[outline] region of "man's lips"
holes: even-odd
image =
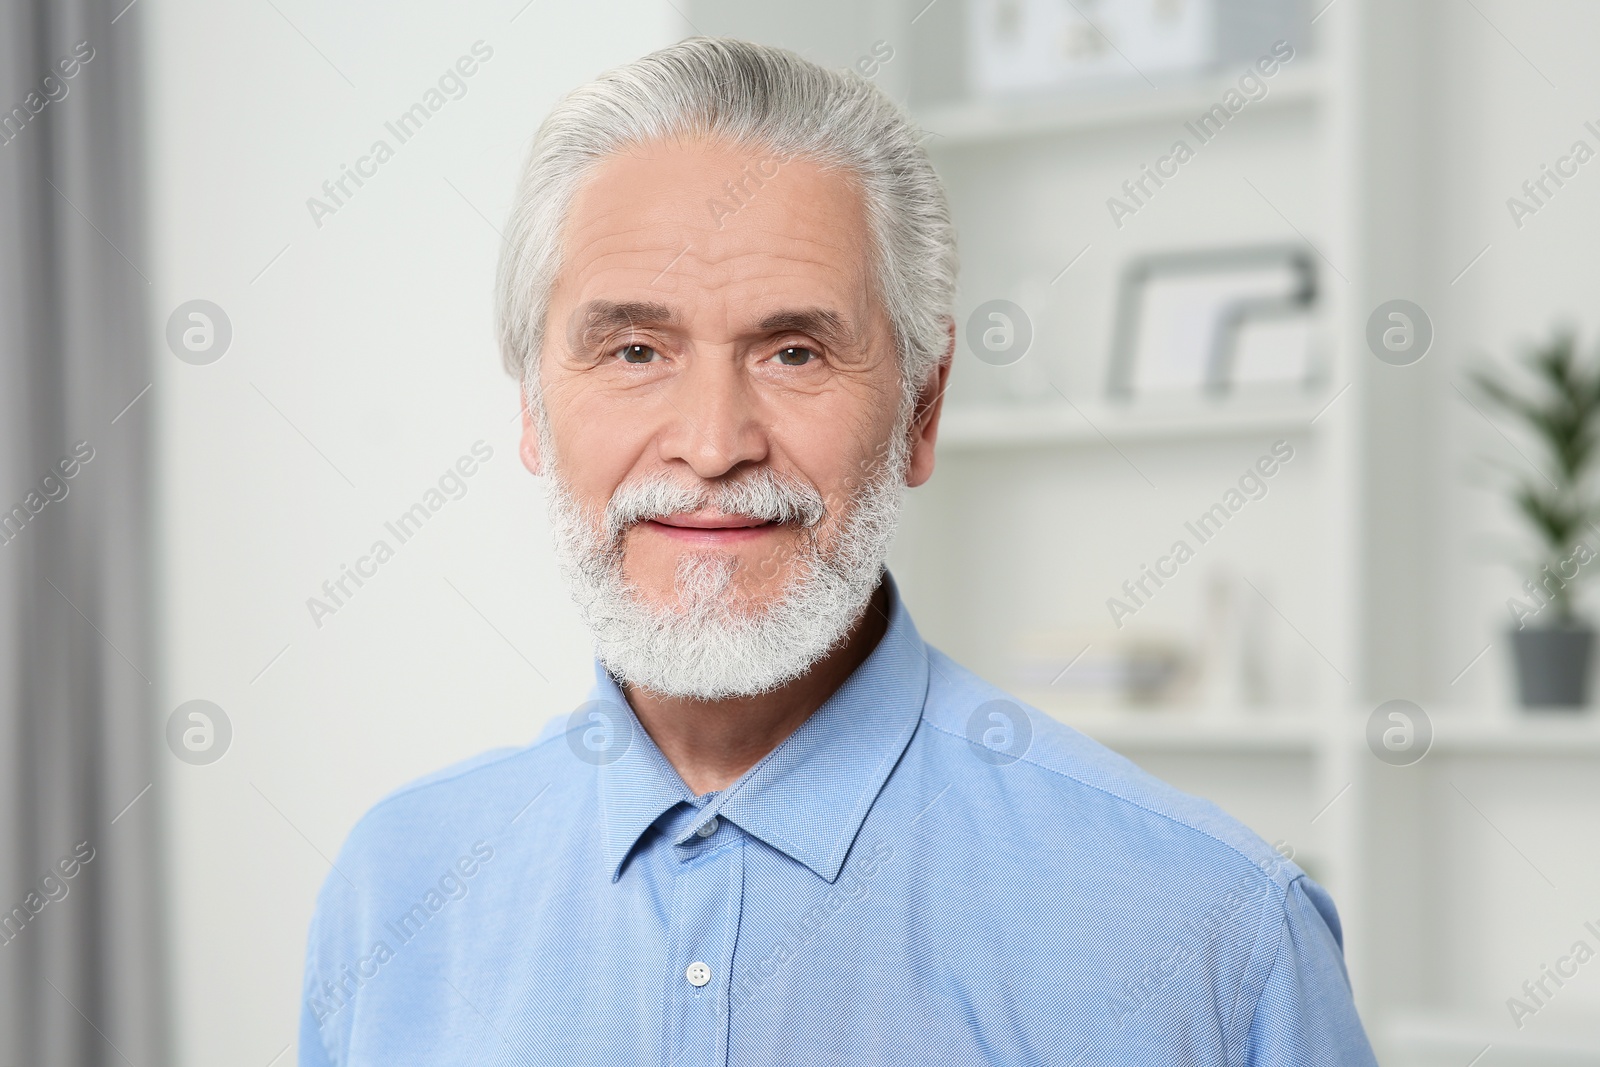
[[[777,523],[755,517],[732,515],[711,515],[697,513],[664,516],[645,521],[640,525],[677,540],[706,544],[726,544],[757,538],[781,526]]]

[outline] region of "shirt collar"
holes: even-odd
[[[621,754],[598,765],[603,857],[611,880],[616,881],[634,844],[662,813],[683,801],[703,808],[678,838],[687,841],[698,827],[717,815],[803,864],[832,884],[870,807],[908,743],[922,714],[928,685],[928,653],[905,608],[894,581],[886,572],[884,578],[889,606],[888,628],[872,652],[831,697],[784,741],[731,785],[708,798],[696,798],[642,727],[615,681],[598,661],[590,700],[609,705],[610,727],[629,732],[626,743],[607,747]]]

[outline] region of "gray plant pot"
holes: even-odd
[[[1533,628],[1511,631],[1521,704],[1525,707],[1580,709],[1588,703],[1590,666],[1595,631],[1586,624],[1565,627]]]

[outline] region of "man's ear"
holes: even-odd
[[[953,317],[947,323],[947,345],[934,371],[928,378],[917,400],[912,426],[912,449],[906,477],[908,487],[915,488],[928,481],[934,471],[935,447],[944,394],[947,390],[956,343],[956,325]]]
[[[542,457],[540,447],[540,436],[530,404],[528,392],[525,387],[520,389],[522,430],[519,448],[519,454],[524,466],[534,475],[542,475]]]

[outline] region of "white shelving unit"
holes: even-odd
[[[1195,77],[1175,87],[1154,91],[1105,91],[1091,95],[1010,101],[978,100],[934,106],[919,111],[920,126],[931,135],[931,147],[936,151],[957,147],[992,145],[1002,141],[1107,130],[1122,131],[1140,124],[1181,123],[1214,104],[1233,83],[1231,77]],[[1273,78],[1273,91],[1258,103],[1266,110],[1314,108],[1325,98],[1325,74],[1319,65],[1286,68]]]
[[[1354,426],[1359,425],[1359,390],[1349,389],[1352,355],[1342,243],[1352,206],[1339,174],[1346,55],[1323,35],[1295,43],[1296,58],[1244,112],[1120,227],[1104,204],[1180,136],[1194,143],[1184,124],[1220,100],[1239,74],[1231,68],[1152,87],[1132,82],[1123,91],[1027,99],[941,98],[920,108],[914,89],[930,79],[908,74],[911,105],[949,189],[963,244],[962,317],[985,299],[1009,298],[1034,318],[1034,347],[1016,368],[991,368],[961,351],[941,430],[942,468],[914,505],[898,563],[933,640],[1041,708],[1186,790],[1211,798],[1286,849],[1335,894],[1348,921],[1361,911],[1353,767],[1361,753],[1338,734],[1356,682]],[[1285,241],[1309,241],[1318,251],[1322,322],[1332,354],[1323,385],[1300,395],[1131,405],[1107,398],[1113,312],[1122,265],[1137,254]],[[1083,643],[1179,633],[1203,651],[1212,570],[1233,575],[1232,595],[1265,596],[1278,645],[1301,669],[1253,707],[1081,708],[1063,694],[1023,687],[1008,671],[1006,646],[1038,643],[1057,624],[1075,635],[1059,644],[1063,667]],[[1223,537],[1201,547],[1184,527],[1277,441],[1290,442],[1296,457],[1260,505],[1251,503]],[[1197,548],[1196,561],[1121,629],[1112,625],[1105,603],[1178,537]],[[958,5],[912,40],[936,50],[960,42]],[[1362,971],[1361,950],[1352,943],[1352,970]],[[959,67],[947,52],[932,62]]]
[[[911,107],[949,190],[963,247],[960,322],[985,299],[1010,298],[1034,317],[1034,347],[1017,367],[988,367],[961,347],[943,419],[935,479],[911,495],[894,566],[926,636],[967,665],[1180,787],[1214,800],[1273,842],[1282,842],[1338,901],[1359,1009],[1385,1065],[1600,1064],[1600,996],[1567,995],[1566,1020],[1529,1037],[1512,1027],[1503,1002],[1572,938],[1565,916],[1584,891],[1600,900],[1583,864],[1564,862],[1574,847],[1593,849],[1600,818],[1600,720],[1430,708],[1435,734],[1428,756],[1409,768],[1382,764],[1365,743],[1367,716],[1411,676],[1394,669],[1426,614],[1388,588],[1419,548],[1406,540],[1411,512],[1379,475],[1406,462],[1404,413],[1377,378],[1362,335],[1368,313],[1418,259],[1419,236],[1404,214],[1433,195],[1411,149],[1419,139],[1429,25],[1372,0],[1328,4],[1264,98],[1251,104],[1133,216],[1116,225],[1104,204],[1235,82],[1237,69],[1118,92],[993,100],[969,92],[963,74],[964,4],[897,0],[793,6],[698,0],[687,13],[698,29],[785,44],[829,65],[846,67],[884,41],[894,48],[878,83]],[[1127,259],[1147,252],[1285,241],[1310,245],[1319,271],[1319,314],[1331,357],[1320,388],[1277,401],[1134,408],[1104,399],[1116,282]],[[1210,574],[1232,575],[1234,595],[1255,598],[1280,672],[1267,693],[1223,707],[1087,708],[1056,689],[1023,683],[1010,656],[1022,646],[1065,667],[1086,641],[1178,638],[1208,649]],[[1293,445],[1294,460],[1120,630],[1105,605],[1278,440]]]
[[[1402,1015],[1392,1027],[1391,1047],[1394,1062],[1419,1067],[1460,1067],[1477,1059],[1478,1064],[1516,1064],[1522,1067],[1588,1067],[1600,1053],[1595,1042],[1581,1033],[1527,1034],[1506,1035],[1501,1028],[1491,1027],[1470,1016],[1443,1014]]]
[[[940,448],[963,450],[1015,447],[1095,445],[1154,442],[1179,443],[1210,440],[1255,439],[1312,433],[1320,408],[1311,406],[1195,408],[1158,413],[1102,404],[989,404],[951,407],[942,418],[939,438]]]

